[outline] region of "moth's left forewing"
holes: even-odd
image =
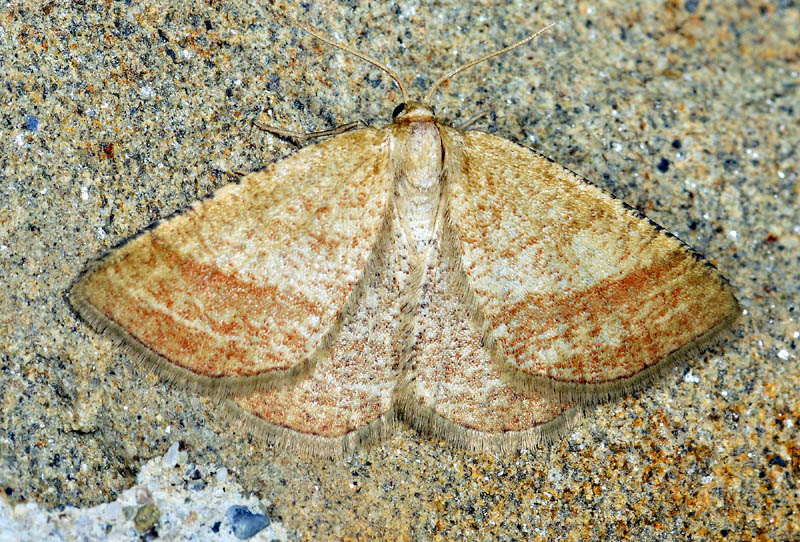
[[[443,127],[446,155],[448,220],[453,230],[466,279],[465,294],[475,306],[476,323],[483,332],[483,341],[510,381],[521,389],[554,392],[563,396],[591,401],[613,395],[647,381],[676,362],[697,351],[731,323],[738,313],[738,304],[728,284],[710,264],[684,244],[609,195],[559,165],[517,144],[482,132],[461,132]]]

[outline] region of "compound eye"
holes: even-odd
[[[392,118],[393,120],[397,118],[406,108],[406,104],[405,103],[401,103],[393,110],[392,114]]]

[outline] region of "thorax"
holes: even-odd
[[[395,177],[395,206],[401,227],[405,230],[410,242],[421,255],[426,252],[425,248],[435,240],[439,222],[438,218],[441,200],[441,187],[443,179],[443,150],[441,136],[433,118],[423,120],[403,122],[401,117],[400,122],[396,121],[391,128],[391,161]]]

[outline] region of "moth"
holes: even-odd
[[[530,41],[546,28],[510,46],[444,74],[421,101],[410,101],[398,75],[363,53],[306,29],[311,35],[380,67],[395,80],[404,99],[385,128],[362,127],[340,132],[221,189],[176,216],[158,223],[91,264],[69,291],[73,307],[94,328],[110,332],[170,380],[224,399],[227,411],[270,442],[315,454],[334,456],[389,434],[400,419],[422,432],[475,451],[506,452],[530,447],[561,434],[582,407],[644,386],[678,362],[698,353],[738,316],[738,303],[727,281],[702,256],[633,209],[549,159],[515,143],[481,131],[455,128],[437,120],[430,105],[437,87],[455,74]]]

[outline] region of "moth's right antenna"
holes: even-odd
[[[300,24],[298,26],[317,39],[333,47],[337,48],[353,55],[371,64],[388,74],[395,82],[399,88],[403,98],[403,103],[409,102],[407,93],[397,74],[392,70],[378,61],[370,57],[347,45],[338,43],[318,33],[313,29],[305,25]]]
[[[430,103],[437,88],[446,81],[456,75],[480,63],[510,51],[534,39],[544,32],[553,27],[557,23],[552,23],[517,42],[502,49],[488,54],[445,73],[434,83],[425,96],[424,103]]]

